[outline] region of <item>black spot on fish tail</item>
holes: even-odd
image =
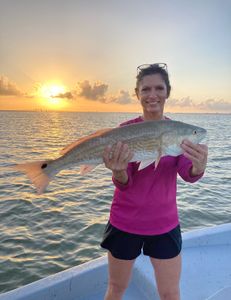
[[[45,169],[47,167],[47,163],[45,163],[40,167],[43,169]]]

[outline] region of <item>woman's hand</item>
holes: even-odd
[[[122,171],[127,169],[128,163],[131,159],[133,155],[129,149],[127,144],[123,144],[122,142],[118,142],[115,146],[107,146],[104,151],[103,155],[103,159],[106,167],[111,170],[114,171]]]
[[[184,140],[181,146],[184,151],[184,156],[192,161],[192,165],[191,174],[192,176],[196,176],[204,172],[206,168],[207,162],[208,153],[208,149],[207,145],[201,144],[195,144],[188,140]]]
[[[124,184],[126,184],[128,180],[127,169],[129,161],[133,158],[133,154],[129,149],[128,145],[121,142],[119,142],[114,146],[107,146],[104,151],[103,155],[103,159],[106,167],[112,171],[113,173],[113,177],[120,182]]]

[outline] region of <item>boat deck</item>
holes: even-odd
[[[181,284],[181,295],[182,299],[193,300],[226,300],[231,299],[231,268],[229,263],[231,260],[231,245],[212,245],[208,246],[201,246],[198,253],[198,247],[186,247],[183,252],[183,260]],[[151,300],[149,299],[158,300],[156,285],[154,281],[152,267],[148,258],[144,256],[140,256],[136,263],[130,285],[124,297],[124,300]],[[91,295],[85,296],[76,299],[80,300],[96,300],[103,299],[106,287],[104,286],[101,290]]]
[[[201,247],[199,255],[198,254],[198,249],[192,248],[185,252],[183,256],[183,270],[182,283],[183,299],[196,299],[201,300],[209,298],[213,295],[217,294],[214,299],[221,299],[226,300],[231,299],[231,292],[228,298],[219,298],[222,290],[229,290],[225,287],[230,286],[231,290],[231,268],[230,263],[226,263],[231,261],[231,246],[225,245],[221,245],[219,246],[213,246]],[[191,283],[186,279],[190,278]]]
[[[188,233],[183,234],[183,247],[182,251],[183,261],[181,281],[181,300],[226,300],[231,299],[231,223]],[[102,300],[106,291],[107,283],[107,260],[105,256],[90,262],[56,274],[15,290],[4,294],[0,294],[0,300]],[[152,267],[148,257],[142,255],[136,260],[130,284],[123,299],[124,300],[158,300],[157,290]]]
[[[143,298],[146,297],[143,295],[141,290],[133,283],[131,283],[129,287],[124,296],[123,300],[148,300],[147,298]],[[100,300],[104,299],[105,291],[106,290],[101,290],[101,291],[95,294],[90,295],[86,297],[80,298],[77,297],[76,300],[97,300],[101,299]]]

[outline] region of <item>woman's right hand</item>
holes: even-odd
[[[104,151],[103,156],[103,160],[105,164],[105,166],[113,172],[113,177],[120,182],[125,184],[128,180],[127,171],[126,172],[128,165],[129,161],[133,158],[133,154],[130,150],[127,144],[123,144],[122,142],[118,142],[115,146],[107,146]]]

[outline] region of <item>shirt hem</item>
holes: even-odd
[[[113,226],[122,231],[133,234],[144,235],[157,235],[164,234],[170,231],[179,225],[180,225],[179,220],[178,221],[174,223],[169,226],[162,229],[154,228],[156,229],[146,230],[140,230],[128,228],[127,227],[122,225],[115,222],[110,218],[109,221],[111,224]]]

